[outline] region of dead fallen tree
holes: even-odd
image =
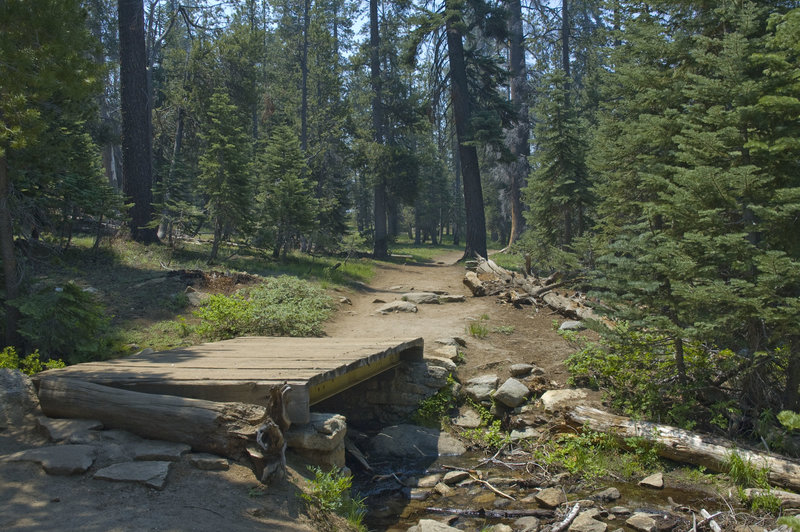
[[[749,461],[753,467],[761,469],[766,468],[769,472],[769,480],[771,484],[795,490],[800,489],[800,463],[777,455],[739,448],[731,441],[709,435],[702,435],[671,426],[642,421],[635,421],[629,418],[615,415],[593,407],[578,405],[564,413],[571,424],[598,432],[609,434],[621,440],[633,437],[641,438],[656,444],[655,449],[660,456],[676,461],[705,467],[710,470],[718,472],[726,472],[728,459],[734,452],[745,461]]]
[[[105,427],[127,430],[143,437],[188,444],[195,450],[213,453],[237,460],[253,459],[253,448],[258,448],[262,463],[254,463],[257,475],[265,481],[262,475],[263,471],[279,475],[283,473],[285,444],[283,434],[288,427],[283,400],[288,387],[277,387],[272,391],[269,406],[238,403],[223,403],[165,395],[141,393],[99,385],[75,379],[57,378],[44,378],[39,383],[39,399],[43,413],[49,417],[94,419],[102,422]]]
[[[491,260],[478,257],[474,264],[474,271],[468,271],[463,281],[475,297],[486,296],[496,296],[518,307],[524,304],[541,304],[570,319],[599,321],[610,327],[614,324],[606,317],[598,313],[588,304],[583,294],[559,289],[564,285],[558,272],[546,278],[518,274],[502,268]]]

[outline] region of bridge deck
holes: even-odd
[[[242,337],[234,339],[167,351],[136,355],[108,361],[85,363],[41,373],[39,379],[50,376],[74,378],[94,383],[149,393],[155,393],[226,402],[234,401],[264,405],[269,388],[285,381],[291,385],[287,407],[292,423],[308,423],[310,406],[393,367],[405,360],[422,359],[423,338],[407,339],[294,338],[274,337]]]

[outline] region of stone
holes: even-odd
[[[424,359],[429,365],[441,367],[451,372],[456,372],[457,368],[456,364],[452,360],[448,358],[440,357],[426,356]]]
[[[383,299],[379,298],[375,298],[372,302],[372,303],[377,304],[384,304],[387,302]]]
[[[657,530],[656,525],[656,520],[649,514],[641,512],[637,512],[625,521],[626,525],[632,528],[638,532],[654,532]]]
[[[47,474],[65,476],[85,473],[94,462],[98,448],[91,445],[56,445],[30,449],[11,454],[3,458],[3,461],[16,462],[32,462],[40,464]]]
[[[416,304],[439,304],[439,300],[440,296],[434,293],[430,292],[415,292],[411,293],[407,293],[402,295],[401,300]]]
[[[527,439],[533,439],[541,437],[541,432],[533,427],[526,427],[521,430],[512,430],[510,436],[511,442],[516,442]]]
[[[426,458],[441,456],[457,456],[466,453],[466,448],[460,441],[449,434],[435,429],[406,424],[385,427],[381,432],[370,440],[370,456],[393,459],[403,459]]]
[[[442,338],[435,340],[436,343],[447,346],[457,346],[466,347],[466,342],[462,337],[453,336],[455,337]]]
[[[661,489],[664,487],[664,483],[663,474],[659,472],[645,478],[638,483],[639,486],[656,489]]]
[[[100,430],[104,427],[101,422],[93,420],[73,419],[56,419],[43,416],[37,416],[37,422],[38,426],[47,436],[52,442],[59,442],[76,438],[81,438],[83,432]]]
[[[459,529],[450,526],[441,522],[430,519],[421,519],[418,524],[409,528],[407,532],[460,532]]]
[[[559,326],[559,330],[564,331],[578,331],[585,330],[586,326],[580,321],[571,320],[567,320]]]
[[[425,501],[430,497],[431,493],[430,489],[424,488],[413,488],[409,490],[409,499],[417,501]]]
[[[433,489],[434,491],[443,497],[450,497],[453,493],[453,489],[447,485],[440,481]]]
[[[15,428],[23,424],[25,417],[39,413],[39,402],[31,378],[19,371],[6,368],[0,368],[0,430],[8,427]]]
[[[527,386],[515,378],[509,378],[497,389],[493,396],[495,400],[511,408],[514,408],[522,404],[526,399],[529,393]]]
[[[457,346],[453,345],[449,345],[438,348],[434,351],[435,355],[443,357],[452,360],[456,360],[459,356],[459,351]]]
[[[149,348],[145,348],[134,354],[134,356],[145,355],[149,355],[154,353],[155,351],[151,348],[147,347]]]
[[[508,525],[504,524],[496,524],[483,529],[488,532],[513,532],[513,528]],[[503,501],[510,502],[507,499],[503,499]]]
[[[629,508],[622,506],[616,506],[609,509],[609,513],[620,516],[624,515],[628,515],[632,513],[632,512]]]
[[[164,488],[172,462],[167,461],[135,461],[116,464],[99,470],[92,476],[96,479],[118,482],[129,482],[138,483],[159,490]]]
[[[465,408],[458,414],[460,415],[452,420],[453,425],[465,428],[476,428],[480,426],[482,422],[481,416],[474,410],[470,408]]]
[[[520,532],[537,532],[539,528],[540,523],[539,519],[533,516],[526,516],[518,519],[514,521],[514,525],[516,530]]]
[[[308,460],[311,464],[326,467],[334,466],[342,468],[345,464],[345,451],[344,438],[346,434],[346,418],[340,414],[332,414],[311,412],[310,417],[310,422],[302,425],[292,425],[285,434],[286,445],[294,452]]]
[[[621,496],[621,495],[618,489],[613,487],[611,487],[596,493],[592,495],[592,499],[606,502],[618,500]]]
[[[529,375],[532,371],[534,367],[533,365],[525,363],[520,363],[511,365],[509,370],[512,377],[523,377]]]
[[[383,314],[387,314],[395,312],[404,312],[415,313],[418,311],[417,307],[414,303],[403,301],[393,301],[382,306],[377,312]]]
[[[592,406],[601,406],[600,401],[594,398],[599,397],[598,393],[587,389],[559,389],[555,390],[549,390],[544,393],[540,399],[546,412],[555,413],[567,409],[578,404],[582,404]]]
[[[191,306],[198,307],[203,305],[209,301],[211,294],[205,292],[197,291],[191,287],[187,287],[185,294],[188,301]]]
[[[599,509],[590,509],[580,513],[578,516],[569,527],[567,531],[574,532],[605,532],[609,528],[607,524],[594,519],[600,515]]]
[[[443,304],[452,303],[459,303],[466,302],[466,297],[463,295],[454,295],[446,294],[439,297],[439,302]]]
[[[191,446],[186,444],[154,440],[144,440],[126,446],[135,461],[179,461],[183,455],[187,453],[191,450]]]
[[[545,488],[535,495],[535,499],[538,504],[547,508],[556,508],[567,501],[564,491],[560,488]]]
[[[482,490],[479,494],[472,498],[472,504],[476,505],[480,505],[493,504],[494,500],[496,499],[496,495],[492,492],[487,490]]]
[[[352,305],[352,301],[347,297],[343,296],[339,298],[339,303],[341,304]]]
[[[193,453],[188,456],[188,462],[194,467],[201,470],[214,471],[227,471],[231,465],[226,458],[207,453]]]
[[[451,486],[456,484],[468,478],[469,478],[469,473],[465,471],[450,471],[443,476],[442,482],[447,485]]]
[[[433,475],[428,475],[417,480],[415,486],[422,488],[430,488],[434,486],[440,482],[442,478],[442,474],[431,474]]]
[[[470,398],[477,402],[489,400],[497,388],[499,381],[498,375],[484,375],[468,380],[463,387],[463,393]]]

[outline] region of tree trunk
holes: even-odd
[[[514,161],[510,164],[510,186],[509,194],[511,225],[508,246],[514,244],[523,231],[524,221],[522,210],[521,192],[528,174],[529,136],[528,110],[526,89],[527,85],[521,4],[520,0],[510,0],[509,5],[510,17],[509,21],[510,37],[510,70],[511,75],[510,86],[511,98],[516,114],[516,120],[512,130],[509,148]]]
[[[308,38],[310,10],[310,0],[304,0],[303,9],[303,41],[302,45],[301,70],[301,133],[300,137],[301,145],[301,149],[304,155],[307,150],[307,125],[308,103],[308,52],[309,40]]]
[[[369,6],[370,14],[370,61],[371,87],[373,91],[372,106],[372,114],[374,141],[378,144],[383,144],[383,111],[381,91],[380,56],[380,42],[378,12],[378,0],[370,0]],[[373,187],[374,207],[374,232],[373,255],[377,258],[384,258],[388,256],[387,220],[386,211],[386,184],[383,175],[375,175],[376,182]],[[382,170],[375,168],[375,172],[382,174]]]
[[[144,39],[143,0],[118,0],[118,19],[119,25],[123,168],[123,192],[132,204],[129,212],[132,238],[137,241],[146,243],[158,241],[156,229],[146,227],[152,220],[152,152],[150,102],[147,77],[147,62]]]
[[[476,146],[469,144],[471,137],[470,130],[471,108],[462,38],[459,28],[458,14],[451,11],[446,18],[446,26],[449,60],[450,58],[451,95],[453,114],[458,144],[463,184],[466,221],[466,245],[464,257],[471,258],[475,255],[487,256],[485,216],[478,158]],[[448,1],[445,10],[449,10]]]
[[[14,243],[13,226],[9,201],[11,192],[11,185],[8,173],[7,159],[4,154],[0,159],[0,254],[2,258],[4,279],[5,297],[4,305],[5,309],[5,335],[4,342],[6,346],[18,346],[20,340],[17,330],[17,326],[19,318],[19,310],[8,302],[19,297],[20,281],[21,281],[18,270]]]

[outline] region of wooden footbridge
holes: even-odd
[[[421,359],[423,354],[423,338],[405,339],[294,338],[274,337],[242,337],[234,339],[167,351],[139,354],[109,361],[85,363],[40,373],[38,378],[58,377],[71,378],[98,384],[141,392],[162,394],[224,402],[239,402],[265,405],[269,389],[286,381],[292,388],[288,395],[287,410],[292,423],[303,424],[309,422],[310,406],[398,365],[403,361]]]

